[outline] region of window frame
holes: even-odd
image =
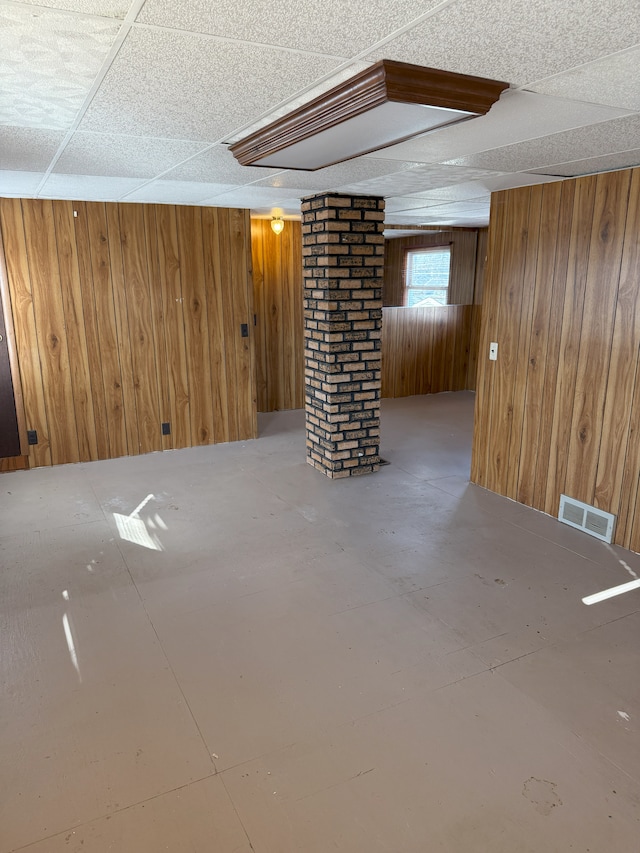
[[[439,245],[410,247],[406,248],[404,252],[403,271],[403,307],[427,307],[425,306],[412,306],[408,304],[409,298],[412,291],[423,290],[428,288],[423,287],[413,286],[409,283],[410,265],[410,259],[412,255],[425,255],[447,251],[449,262],[447,281],[446,287],[442,287],[436,286],[428,289],[442,291],[446,300],[438,306],[428,306],[431,307],[443,307],[449,304],[449,293],[451,281],[452,243],[448,242]]]

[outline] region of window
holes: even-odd
[[[440,246],[434,248],[407,250],[405,258],[405,298],[404,303],[406,307],[422,307],[442,305],[447,305],[450,267],[450,246]]]

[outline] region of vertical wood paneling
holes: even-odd
[[[475,391],[477,387],[477,372],[480,341],[482,310],[482,306],[474,303],[471,318],[471,328],[469,340],[468,367],[467,372],[466,385],[466,389]]]
[[[486,253],[486,230],[482,231],[482,263],[477,259],[477,231],[426,234],[415,239],[420,244],[435,245],[454,240],[456,245],[452,259],[452,281],[458,282],[455,291],[471,309],[467,311],[452,310],[459,307],[384,310],[382,340],[382,396],[401,396],[471,388],[475,386],[480,312],[469,305],[474,301],[475,278],[484,272],[484,257]],[[304,403],[303,322],[301,231],[298,223],[288,221],[281,236],[274,235],[267,220],[252,220],[252,251],[254,271],[254,302],[257,319],[256,343],[258,411],[267,411],[302,407]],[[406,248],[405,239],[387,240],[386,251],[386,276]]]
[[[640,251],[638,241],[640,222],[640,170],[627,170],[534,188],[507,191],[492,201],[489,258],[486,282],[472,470],[472,480],[556,516],[561,492],[617,514],[616,542],[627,547],[640,548],[640,508],[638,500],[638,470],[640,466]],[[498,361],[490,364],[483,353],[489,340],[499,341]],[[505,429],[509,417],[512,429]]]
[[[252,288],[248,213],[233,210],[0,199],[0,226],[7,257],[7,278],[11,299],[17,357],[24,394],[25,427],[37,430],[39,443],[28,448],[31,466],[112,457],[257,435],[254,373]],[[161,423],[170,422],[171,434],[162,437]],[[249,338],[240,337],[240,324],[248,325]]]
[[[238,374],[237,351],[235,336],[239,333],[234,312],[234,298],[230,289],[233,278],[231,259],[228,253],[228,249],[231,244],[231,234],[229,218],[225,210],[217,210],[216,217],[219,246],[218,257],[220,262],[219,271],[221,289],[224,338],[231,343],[225,350],[226,371],[228,376],[234,377]],[[227,412],[229,441],[235,441],[239,439],[238,402],[238,389],[236,383],[232,381],[227,383]]]
[[[183,209],[178,224],[179,253],[182,259],[181,274],[187,360],[187,371],[190,377],[190,397],[191,445],[202,445],[210,442],[214,434],[207,304],[205,284],[204,257],[201,212],[196,206]]]
[[[483,299],[484,279],[488,256],[488,228],[478,230],[477,241],[475,273],[473,300],[474,304],[482,304]]]
[[[556,258],[556,249],[562,183],[553,183],[541,188],[551,211],[549,216],[542,218],[539,208],[537,219],[540,230],[537,238],[529,241],[529,252],[537,252],[536,259],[535,281],[530,284],[533,296],[530,333],[521,336],[521,344],[528,343],[528,355],[520,349],[519,360],[520,369],[526,369],[526,378],[520,377],[520,382],[526,381],[526,394],[520,397],[523,402],[521,442],[522,448],[517,474],[516,499],[524,504],[532,505],[540,432],[539,428],[545,387],[546,359],[553,289],[552,285]]]
[[[304,364],[301,223],[287,221],[281,235],[275,235],[271,229],[269,220],[253,219],[251,225],[253,266],[254,270],[254,309],[256,316],[256,360],[258,411],[272,411],[304,407]]]
[[[33,295],[37,345],[40,355],[44,394],[53,464],[79,461],[80,457],[69,360],[53,215],[53,202],[34,200],[23,204],[23,212],[25,231],[29,236],[27,254]]]
[[[73,206],[74,216],[73,222],[74,234],[74,241],[77,251],[79,270],[79,282],[83,282],[86,290],[84,296],[80,286],[78,296],[82,308],[82,319],[85,335],[87,364],[91,385],[91,401],[93,409],[97,459],[106,459],[110,457],[109,444],[109,432],[105,391],[102,379],[102,357],[96,312],[92,261],[91,257],[86,204],[80,203]]]
[[[246,273],[247,258],[251,258],[250,225],[249,211],[230,209],[225,212],[229,219],[229,229],[230,239],[228,255],[231,259],[231,276],[230,288],[233,295],[233,315],[235,320],[236,370],[235,378],[238,394],[238,439],[245,439],[257,435],[257,405],[254,373],[253,318],[253,291],[250,273]],[[241,324],[247,324],[249,334],[243,338],[239,333]]]
[[[61,284],[61,289],[73,398],[73,407],[75,415],[80,461],[105,458],[98,453],[96,424],[103,435],[105,430],[101,390],[96,388],[95,405],[90,373],[85,321],[83,310],[83,299],[76,247],[73,207],[70,201],[53,205],[54,224]]]
[[[382,397],[397,397],[428,393],[463,390],[467,389],[469,354],[474,306],[470,305],[415,308],[384,308],[382,332]]]
[[[611,352],[611,344],[620,276],[621,259],[629,192],[630,172],[624,171],[599,176],[597,180],[581,329],[581,342],[578,360],[573,414],[568,455],[572,462],[565,480],[566,493],[591,504],[594,497],[596,474],[602,434],[602,418]],[[594,383],[594,376],[601,377],[600,381]]]
[[[603,443],[598,466],[595,501],[599,507],[612,506],[611,512],[618,515],[618,534],[620,543],[636,551],[640,550],[640,524],[632,525],[638,505],[638,491],[640,464],[640,363],[640,301],[637,296],[640,276],[640,169],[636,169],[632,174],[625,236],[612,348],[611,362],[603,420],[603,432],[610,439]]]
[[[108,440],[108,456],[112,458],[127,455],[127,435],[122,376],[115,310],[115,304],[108,236],[106,205],[97,203],[76,204],[79,215],[77,221],[82,226],[83,212],[86,217],[86,231],[78,232],[77,239],[79,254],[88,253],[90,257],[92,276],[83,279],[85,315],[89,315],[94,307],[98,346],[91,359],[93,373],[100,372],[106,407],[106,425]],[[98,383],[93,382],[94,389]]]
[[[546,365],[541,407],[540,421],[546,424],[552,423],[554,414],[555,389],[552,377],[557,377],[560,373],[560,365],[564,370],[564,364],[560,359],[560,351],[563,322],[563,305],[565,304],[570,243],[564,236],[570,233],[575,200],[575,182],[563,182],[561,186],[560,209],[557,230],[559,236],[556,248],[549,313],[550,317],[545,356]],[[548,479],[548,467],[553,445],[553,439],[549,429],[539,431],[538,443],[539,451],[537,455],[533,503],[537,505],[544,504]],[[546,189],[543,196],[546,211],[555,209],[554,194]]]
[[[568,231],[559,235],[559,239],[568,239],[568,252],[561,326],[560,330],[559,363],[563,368],[558,371],[555,386],[555,399],[550,421],[551,435],[547,462],[544,453],[540,453],[537,465],[537,474],[533,505],[542,507],[550,514],[556,514],[560,495],[564,489],[568,458],[567,454],[575,388],[575,379],[580,342],[588,253],[588,240],[586,236],[590,234],[595,194],[595,177],[576,182],[571,218],[568,224]],[[561,278],[556,281],[554,275],[554,288],[560,285]]]
[[[526,384],[528,362],[527,353],[529,349],[534,303],[535,288],[538,264],[538,252],[543,186],[533,186],[529,194],[528,223],[526,230],[526,247],[522,283],[522,293],[518,334],[513,377],[514,387],[511,400],[511,427],[510,442],[521,446],[525,409],[526,395],[519,394],[517,389]],[[507,496],[515,500],[517,494],[519,466],[511,465],[507,475]]]
[[[157,237],[157,227],[156,206],[146,204],[143,208],[145,225],[146,247],[146,262],[148,270],[150,286],[151,329],[153,337],[152,345],[156,356],[156,375],[160,423],[171,422],[170,415],[170,394],[164,314]],[[170,434],[160,436],[162,450],[173,449],[173,438]]]
[[[118,345],[118,355],[121,374],[125,421],[127,455],[137,455],[140,451],[138,417],[136,408],[135,377],[133,362],[133,349],[130,344],[131,339],[129,323],[122,242],[120,238],[121,230],[119,215],[119,207],[115,205],[106,205],[109,258],[113,286],[115,323]]]
[[[477,275],[483,276],[484,264],[477,264],[478,237],[480,232],[486,234],[486,228],[480,231],[469,229],[468,231],[462,230],[429,232],[413,237],[386,239],[385,244],[385,261],[383,291],[383,303],[385,307],[396,307],[404,305],[404,258],[407,249],[451,246],[451,260],[448,303],[453,304],[469,304],[473,302]],[[479,297],[476,301],[481,301],[482,284],[480,280]]]
[[[129,346],[132,354],[139,446],[139,453],[146,453],[161,449],[160,417],[157,388],[157,370],[151,325],[151,302],[149,289],[144,212],[143,205],[119,205],[124,279],[126,283],[125,294],[129,327]]]
[[[33,467],[51,464],[51,453],[42,375],[38,346],[31,280],[29,270],[21,202],[17,199],[5,199],[0,206],[0,225],[2,232],[9,290],[11,297],[13,328],[23,395],[25,428],[37,430],[39,440],[38,445],[28,445],[29,465]]]
[[[205,257],[205,275],[208,298],[207,303],[208,323],[211,336],[210,346],[212,395],[215,440],[225,442],[230,440],[228,406],[228,388],[233,379],[233,374],[227,371],[225,348],[223,284],[221,273],[217,212],[209,207],[202,210],[203,224],[203,237]]]
[[[507,193],[501,192],[492,194],[491,198],[490,219],[491,226],[488,235],[487,262],[483,287],[482,323],[479,340],[478,372],[476,378],[476,396],[474,420],[475,425],[472,444],[471,481],[486,487],[488,472],[487,458],[489,449],[491,402],[495,362],[489,362],[487,358],[490,342],[495,340],[497,327],[498,287],[501,280],[502,259],[507,205]],[[482,428],[478,428],[477,424],[482,424]]]
[[[171,426],[172,447],[183,448],[190,445],[191,435],[189,385],[185,336],[183,299],[180,263],[178,245],[176,208],[159,204],[156,208],[156,225],[160,280],[159,285],[161,291],[164,322],[164,335],[169,377],[169,422]]]
[[[499,483],[506,492],[508,488],[509,453],[513,415],[513,401],[516,359],[522,302],[522,293],[527,244],[527,227],[531,192],[529,187],[508,193],[506,201],[506,220],[504,230],[504,243],[514,249],[504,256],[502,268],[502,280],[504,284],[498,294],[496,334],[495,340],[499,345],[499,358],[494,363],[494,371],[490,428],[492,441],[489,447],[486,487],[495,492]]]

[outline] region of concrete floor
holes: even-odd
[[[621,560],[640,575],[640,559],[467,483],[474,395],[464,393],[384,401],[382,454],[392,463],[373,476],[331,482],[305,463],[302,412],[263,415],[259,441],[0,475],[1,580],[0,851],[171,853],[433,853],[547,853],[573,851],[640,851],[640,590],[588,607],[580,598],[631,579]]]

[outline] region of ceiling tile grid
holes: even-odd
[[[0,170],[7,170],[44,172],[64,139],[65,131],[48,130],[34,128],[14,127],[0,125]]]
[[[629,110],[600,105],[592,105],[561,98],[551,97],[527,91],[506,90],[487,115],[420,137],[389,147],[369,156],[394,159],[413,160],[429,163],[439,163],[488,149],[502,147],[564,131],[610,120],[627,115]]]
[[[279,170],[263,168],[245,167],[238,164],[226,145],[219,144],[208,148],[196,156],[189,158],[163,175],[164,180],[193,181],[227,183],[240,186],[262,180],[267,176],[279,174]]]
[[[295,189],[300,190],[303,196],[327,190],[336,190],[348,183],[372,181],[388,175],[398,176],[402,173],[420,165],[410,161],[397,161],[379,160],[371,158],[360,158],[313,171],[298,170],[286,170],[260,181],[260,186],[268,186],[278,189]],[[400,185],[398,184],[398,194],[400,194]]]
[[[88,14],[102,17],[118,19],[124,19],[127,13],[130,4],[123,0],[19,0],[25,5],[52,8],[84,14]]]
[[[123,134],[218,142],[238,126],[253,120],[337,66],[343,59],[339,57],[305,56],[273,48],[231,42],[189,33],[134,26],[83,118],[79,129],[100,132],[106,129]]]
[[[40,128],[66,129],[71,126],[118,33],[120,23],[90,16],[69,15],[63,12],[16,4],[0,3],[0,125]]]
[[[602,156],[573,161],[569,163],[554,164],[546,167],[547,171],[552,170],[555,175],[567,177],[574,177],[601,172],[616,170],[640,166],[640,147],[631,150]]]
[[[594,104],[610,104],[635,111],[640,111],[640,46],[569,70],[563,73],[531,85],[530,88],[539,93],[561,98],[567,97]],[[640,8],[636,8],[636,14],[640,16]]]
[[[235,189],[232,184],[220,184],[213,182],[201,182],[156,180],[138,187],[124,197],[125,201],[135,201],[153,203],[167,203],[193,205],[202,204],[207,199]]]
[[[500,167],[506,172],[519,172],[554,164],[625,151],[635,148],[640,137],[640,115],[630,115],[622,118],[519,143],[514,145],[481,152],[449,161],[453,165],[479,168],[496,169]]]
[[[0,170],[0,196],[7,197],[30,197],[35,193],[45,174],[32,171],[6,170]]]
[[[159,139],[148,137],[134,137],[122,135],[76,132],[52,170],[59,174],[76,174],[112,177],[132,177],[153,178],[159,173],[203,150],[203,143],[169,139]]]
[[[118,201],[142,183],[140,179],[116,177],[104,177],[77,175],[64,175],[50,174],[38,196],[44,198],[57,198],[77,200],[106,201]]]
[[[430,166],[422,165],[402,172],[362,181],[358,183],[344,185],[340,190],[347,192],[384,196],[406,195],[479,179],[501,175],[499,171],[455,165],[445,165],[435,164]]]
[[[640,18],[637,0],[625,0],[604,4],[598,0],[502,0],[459,0],[447,5],[423,23],[371,52],[371,57],[393,59],[507,81],[514,88],[636,45],[640,42]]]
[[[225,4],[203,0],[0,0],[0,195],[238,206],[266,215],[277,208],[287,215],[298,215],[301,197],[328,190],[385,196],[389,223],[482,225],[487,223],[490,192],[640,164],[640,17],[636,0],[603,5],[599,0],[378,0],[238,0]],[[511,86],[487,115],[315,172],[241,167],[226,145],[342,82],[382,57],[507,80]]]
[[[138,17],[138,21],[147,23],[222,36],[243,41],[273,45],[310,52],[321,52],[353,56],[415,20],[421,15],[441,5],[437,0],[328,0],[280,0],[276,3],[271,0],[236,0],[230,4],[212,3],[208,0],[148,0]]]

